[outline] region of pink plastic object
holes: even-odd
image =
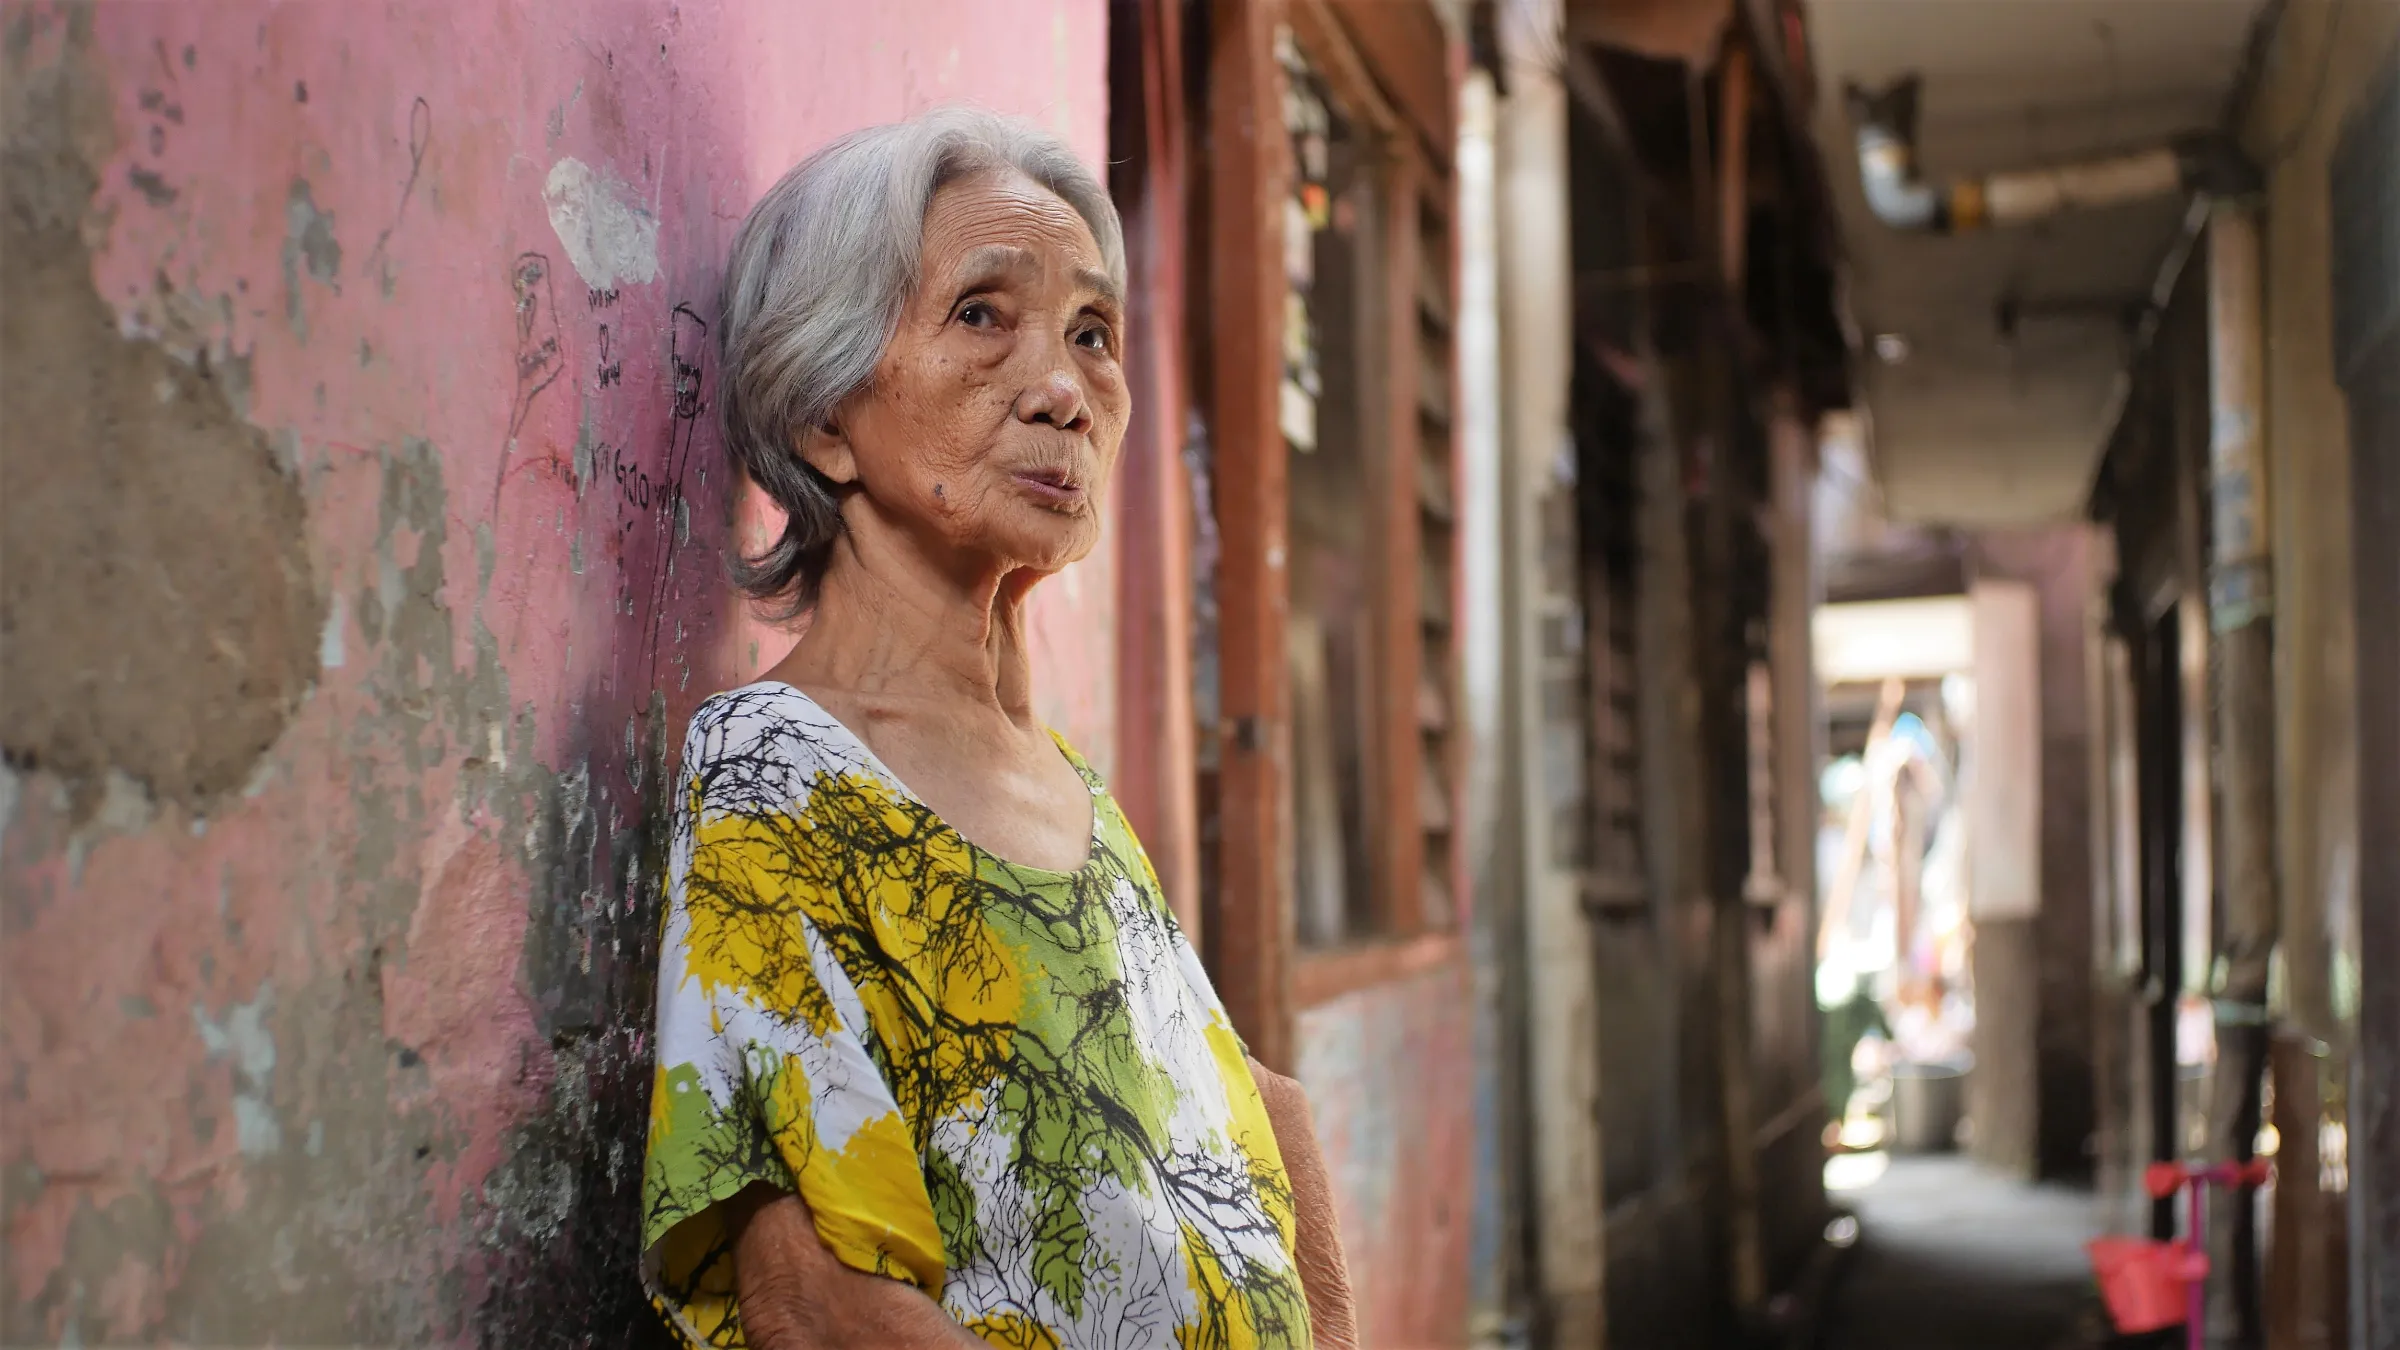
[[[2183,1249],[2178,1245],[2144,1238],[2104,1237],[2086,1244],[2112,1322],[2121,1334],[2132,1335],[2157,1331],[2183,1322],[2188,1315]]]
[[[2202,1165],[2155,1162],[2145,1171],[2145,1187],[2154,1198],[2166,1199],[2189,1187],[2189,1226],[2184,1240],[2173,1242],[2128,1238],[2102,1238],[2086,1244],[2112,1320],[2123,1335],[2150,1332],[2184,1322],[2188,1350],[2204,1350],[2205,1289],[2209,1266],[2205,1251],[2205,1197],[2209,1184],[2248,1189],[2264,1185],[2272,1174],[2265,1160]]]

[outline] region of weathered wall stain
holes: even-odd
[[[571,156],[563,157],[550,169],[543,190],[549,221],[574,268],[587,287],[608,292],[627,284],[646,284],[655,280],[658,272],[657,245],[658,222],[622,181]]]
[[[277,466],[263,434],[240,419],[203,348],[195,361],[178,358],[153,339],[120,336],[116,317],[95,291],[81,225],[98,173],[75,131],[92,118],[99,77],[73,60],[36,73],[12,70],[4,153],[6,208],[0,231],[0,400],[12,413],[0,457],[0,721],[11,763],[57,774],[88,808],[112,768],[194,812],[240,786],[295,711],[315,674],[321,605],[306,544],[306,508],[297,484]]]
[[[970,98],[1060,124],[1094,164],[1103,156],[1104,13],[1097,0],[1042,5],[1068,34],[1064,85],[1049,25],[984,7],[930,24],[930,3],[726,11],[654,0],[420,11],[341,6],[0,4],[6,59],[5,396],[7,772],[1,775],[0,1343],[663,1345],[633,1279],[668,764],[693,704],[776,659],[792,637],[746,615],[723,584],[719,522],[760,518],[719,464],[709,428],[717,267],[751,197],[816,144],[945,98]],[[1036,600],[1049,716],[1100,761],[1114,742],[1107,562]],[[602,262],[576,258],[595,231],[553,222],[550,167],[573,159],[607,195]],[[29,535],[18,517],[45,474],[77,488]],[[44,347],[57,376],[20,379],[27,347]],[[55,593],[19,590],[21,545]],[[165,576],[182,608],[138,590]]]
[[[308,336],[301,276],[337,289],[342,255],[333,217],[316,206],[311,185],[305,178],[292,181],[286,208],[287,234],[283,249],[282,266],[288,320],[303,341]]]
[[[266,1020],[274,1008],[272,983],[264,984],[249,1002],[230,1006],[221,1017],[213,1017],[205,1007],[195,1002],[191,1015],[209,1059],[230,1061],[234,1074],[235,1090],[233,1100],[237,1146],[246,1157],[270,1156],[282,1147],[282,1127],[267,1094],[272,1084],[277,1048]]]
[[[1359,1309],[1362,1345],[1429,1346],[1453,1344],[1467,1317],[1464,1280],[1472,1220],[1473,1077],[1467,1052],[1471,1029],[1458,1010],[1466,1005],[1468,972],[1457,960],[1398,982],[1364,989],[1301,1013],[1298,1030],[1298,1076],[1307,1085],[1333,1185]]]

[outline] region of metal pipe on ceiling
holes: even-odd
[[[2182,191],[2217,197],[2253,190],[2258,174],[2228,136],[2201,132],[2138,151],[1981,175],[1961,176],[1939,184],[1924,180],[1917,165],[1916,130],[1922,78],[1910,73],[1878,93],[1846,85],[1846,99],[1856,123],[1856,149],[1867,206],[1879,220],[1896,229],[1950,234],[2025,224],[2068,212],[2163,197]]]

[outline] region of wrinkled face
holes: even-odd
[[[1087,555],[1099,537],[1098,507],[1125,429],[1130,401],[1121,366],[1122,302],[1087,223],[1067,202],[1020,174],[991,173],[956,181],[939,190],[924,223],[920,284],[905,306],[872,384],[845,403],[831,426],[811,433],[802,447],[810,462],[834,481],[859,487],[844,511],[868,510],[966,567],[1053,572]]]

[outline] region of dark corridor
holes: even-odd
[[[2094,1199],[2087,1189],[2018,1183],[1985,1170],[1961,1157],[1902,1157],[1870,1185],[1840,1197],[1857,1212],[1861,1238],[1835,1291],[1820,1344],[1823,1350],[2049,1350],[2106,1344],[2083,1244],[2098,1232]]]

